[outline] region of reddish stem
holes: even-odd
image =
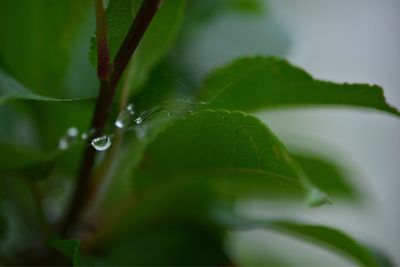
[[[119,82],[131,58],[138,46],[145,32],[161,4],[164,0],[145,0],[142,5],[125,38],[113,62],[114,69],[111,70],[111,64],[109,64],[109,53],[106,35],[104,7],[100,4],[101,0],[96,0],[96,14],[97,32],[98,38],[97,42],[98,48],[98,74],[100,82],[100,88],[91,125],[91,127],[94,131],[92,138],[100,136],[103,132],[108,118],[114,96]],[[95,161],[96,151],[92,146],[87,146],[85,150],[79,171],[78,178],[72,198],[65,217],[62,223],[60,231],[62,236],[66,236],[70,235],[80,220],[84,209],[87,203],[91,185],[90,176],[94,166]]]

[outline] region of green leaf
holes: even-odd
[[[297,189],[290,192],[308,192],[313,196],[318,191],[307,179],[292,160],[284,147],[271,131],[254,117],[238,112],[204,110],[192,114],[183,119],[177,121],[156,137],[154,141],[146,148],[143,159],[139,168],[140,182],[152,184],[156,181],[167,181],[172,178],[191,179],[209,178],[226,191],[241,190],[245,187],[271,193],[280,186],[284,188]],[[315,202],[325,199],[323,195],[319,195]],[[261,181],[262,185],[255,183],[255,181]]]
[[[62,88],[66,70],[68,65],[75,36],[87,15],[91,1],[85,0],[38,0],[34,1],[28,0],[3,0],[1,4],[0,15],[0,24],[5,26],[0,27],[0,56],[2,59],[2,65],[18,80],[37,93],[45,95],[58,96]]]
[[[14,103],[0,106],[0,126],[3,130],[0,136],[0,176],[4,174],[14,175],[21,175],[28,178],[39,179],[46,177],[50,172],[55,170],[63,172],[62,176],[67,177],[70,175],[75,175],[77,166],[79,163],[82,150],[86,143],[79,139],[75,140],[71,140],[70,149],[63,151],[58,148],[60,140],[65,135],[67,130],[71,127],[76,127],[80,134],[87,131],[93,108],[93,101],[56,102],[50,101],[22,101]]]
[[[145,33],[132,59],[127,71],[131,77],[131,85],[134,91],[145,83],[150,72],[161,60],[172,47],[182,24],[185,6],[185,0],[169,0],[164,2],[156,14]],[[109,37],[109,42],[111,57],[115,57],[121,45],[138,10],[140,1],[134,0],[111,0],[106,10],[107,14]],[[95,39],[92,38],[90,56],[92,62],[96,62],[96,52]]]
[[[360,196],[358,190],[349,182],[349,178],[343,168],[338,163],[319,155],[316,155],[305,152],[298,152],[294,153],[291,153],[291,155],[301,167],[312,182],[319,188],[325,192],[330,196],[334,196],[352,199],[358,199]]]
[[[369,249],[348,235],[336,229],[330,227],[318,225],[311,225],[297,222],[290,220],[256,220],[235,216],[237,215],[226,213],[219,213],[216,218],[223,224],[232,229],[239,230],[262,229],[273,230],[294,236],[330,249],[346,257],[355,261],[362,266],[380,266],[379,261]]]
[[[2,70],[0,68],[0,105],[9,100],[14,99],[24,99],[42,101],[73,101],[82,100],[82,98],[65,99],[61,99],[43,96],[34,93],[29,90],[16,80]]]
[[[73,263],[73,266],[80,266],[80,247],[81,241],[72,239],[70,240],[55,240],[51,241],[50,245],[71,259]]]
[[[377,248],[373,246],[369,246],[369,249],[374,256],[377,261],[379,262],[379,266],[393,267],[397,266],[396,265],[391,257],[390,257],[384,252]]]
[[[188,5],[190,17],[188,19],[193,23],[198,23],[200,25],[209,20],[229,11],[234,11],[238,13],[251,14],[258,14],[265,10],[265,1],[255,0],[204,0],[200,1],[192,0],[188,1]]]
[[[207,77],[203,88],[200,93],[200,100],[209,102],[209,108],[221,108],[230,110],[253,111],[262,109],[266,109],[290,107],[313,106],[331,105],[336,106],[349,106],[371,108],[391,113],[396,115],[400,115],[398,111],[386,103],[382,90],[379,86],[363,84],[340,84],[317,80],[299,68],[293,66],[284,60],[274,58],[255,57],[239,59],[224,67],[216,70]]]
[[[0,171],[11,170],[28,166],[46,160],[47,158],[45,153],[37,149],[31,148],[24,146],[18,146],[10,144],[4,143],[0,143],[0,152],[1,158],[0,167]]]
[[[31,181],[20,176],[12,176],[0,174],[0,195],[2,207],[4,209],[6,218],[9,228],[6,234],[7,241],[3,244],[2,250],[7,252],[8,256],[11,258],[16,255],[19,251],[23,251],[33,244],[37,244],[37,240],[41,239],[45,233],[40,212],[34,188],[35,185]]]
[[[53,170],[57,160],[61,154],[59,151],[51,153],[46,153],[37,149],[25,146],[20,146],[9,144],[0,143],[0,154],[3,156],[0,156],[1,161],[0,166],[0,176],[5,175],[12,177],[20,176],[34,180],[39,180],[47,177],[49,173]]]
[[[264,1],[256,0],[235,0],[231,2],[232,9],[233,9],[239,12],[254,14],[258,14],[265,9],[265,3]]]
[[[206,224],[202,224],[197,221],[195,223],[188,221],[175,221],[167,217],[162,218],[163,223],[158,225],[150,224],[148,227],[142,228],[134,234],[125,234],[125,240],[114,243],[104,253],[108,261],[118,266],[231,266],[231,262],[224,250],[224,230]]]
[[[331,249],[343,255],[356,261],[362,266],[379,266],[380,264],[369,250],[361,244],[348,235],[336,229],[324,226],[316,225],[310,225],[288,221],[271,221],[266,224],[266,227],[271,229],[280,231],[285,233],[292,234],[297,237],[313,242]]]
[[[183,20],[186,0],[169,0],[164,2],[159,10],[156,14],[143,37],[136,52],[135,52],[128,70],[133,75],[132,88],[134,91],[141,87],[146,82],[151,70],[161,61],[174,44],[181,27]]]
[[[199,180],[193,181],[184,181],[180,180],[175,183],[171,183],[144,191],[129,192],[129,198],[123,198],[124,191],[118,193],[119,200],[118,204],[109,203],[103,210],[109,214],[110,219],[119,221],[117,226],[100,239],[108,241],[104,243],[101,254],[111,265],[126,266],[212,266],[222,266],[229,265],[229,260],[223,248],[226,229],[215,223],[212,212],[216,207],[220,207],[218,194],[203,181]],[[124,212],[117,212],[118,217],[108,212],[116,211],[115,206],[124,207]],[[130,188],[125,184],[125,192]],[[135,203],[133,206],[128,203]]]
[[[94,102],[93,100],[79,100],[81,101],[59,102],[30,102],[28,107],[30,113],[33,117],[41,143],[42,147],[48,151],[54,151],[58,146],[60,138],[65,134],[68,128],[72,127],[76,127],[79,131],[81,133],[88,131],[88,127],[90,124],[90,120],[93,112]]]

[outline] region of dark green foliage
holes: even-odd
[[[168,127],[151,143],[145,151],[145,156],[139,167],[138,172],[143,183],[155,182],[159,179],[164,182],[168,179],[209,179],[219,182],[223,180],[233,187],[224,189],[228,191],[241,188],[247,184],[255,184],[259,182],[266,191],[272,186],[283,184],[287,185],[294,190],[305,191],[311,190],[309,182],[299,173],[285,149],[279,141],[262,123],[252,116],[237,112],[219,111],[209,111],[205,110],[192,114]],[[241,186],[235,185],[236,181]]]
[[[330,196],[343,197],[353,199],[358,199],[360,196],[356,189],[352,184],[346,172],[342,167],[329,159],[322,156],[314,155],[311,153],[298,153],[291,153],[292,156],[301,167],[307,175],[312,182],[319,188],[324,191]]]
[[[64,76],[72,51],[70,50],[73,39],[78,30],[88,11],[91,1],[87,0],[58,1],[46,0],[31,1],[29,0],[4,0],[0,12],[0,51],[0,55],[3,64],[15,78],[36,92],[42,95],[59,96]]]
[[[302,70],[292,66],[284,60],[273,58],[254,57],[240,59],[223,68],[217,70],[207,77],[203,88],[200,93],[200,100],[209,102],[209,108],[223,108],[231,110],[251,111],[263,109],[282,108],[309,106],[350,106],[372,108],[388,112],[399,116],[400,114],[396,109],[387,104],[383,95],[383,91],[380,87],[362,84],[338,84],[316,80]]]
[[[294,222],[278,221],[274,221],[270,223],[270,227],[279,231],[287,232],[311,241],[328,247],[348,257],[350,257],[357,261],[360,265],[367,266],[375,266],[379,264],[368,249],[367,249],[362,245],[345,234],[337,230],[325,226],[311,225],[299,224]]]
[[[233,228],[242,229],[264,228],[270,230],[276,231],[309,241],[333,250],[353,260],[362,266],[380,266],[379,260],[369,249],[346,234],[340,231],[326,226],[318,225],[311,225],[294,221],[274,220],[265,221],[245,219],[233,216],[232,217],[224,215],[221,221]]]
[[[72,101],[75,99],[60,99],[42,96],[34,93],[25,87],[17,81],[2,70],[0,64],[0,104],[10,99],[27,99],[43,101]]]
[[[53,240],[50,245],[65,255],[72,259],[73,266],[81,266],[80,251],[80,243],[82,243],[78,240]]]
[[[253,220],[236,216],[236,204],[248,199],[300,206],[326,204],[340,199],[351,203],[364,200],[353,184],[346,166],[327,157],[301,151],[290,152],[269,127],[250,112],[295,107],[329,107],[368,108],[398,116],[399,112],[387,103],[379,85],[341,84],[318,80],[283,59],[266,56],[240,57],[202,77],[185,57],[185,50],[198,29],[205,23],[229,12],[250,16],[265,14],[264,0],[165,0],[145,33],[124,74],[111,107],[109,119],[104,131],[115,144],[106,152],[97,152],[88,192],[89,203],[84,207],[84,219],[75,225],[74,239],[53,239],[62,221],[85,149],[90,146],[91,140],[79,138],[81,133],[90,133],[89,127],[95,105],[90,86],[97,83],[94,70],[83,64],[82,51],[88,51],[93,64],[96,60],[92,1],[64,0],[3,0],[0,10],[0,166],[0,264],[71,264],[75,266],[146,265],[237,266],[225,242],[230,232],[256,228],[281,232],[327,247],[365,266],[385,265],[390,262],[382,253],[370,249],[343,233],[330,227],[299,223],[294,220]],[[141,4],[142,0],[109,0],[106,11],[109,43],[112,59],[116,55]],[[114,123],[118,115],[120,103],[126,100],[133,102],[136,120],[143,112],[154,111],[143,122],[136,124],[132,119],[128,127],[118,130]],[[60,149],[59,142],[69,127],[76,127],[80,133],[65,149]],[[275,256],[271,261],[284,262],[289,253]],[[55,254],[54,249],[66,256],[69,262]]]

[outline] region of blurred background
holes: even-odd
[[[399,109],[400,105],[400,30],[400,1],[396,0],[375,1],[371,0],[347,0],[327,1],[303,0],[299,1],[287,0],[271,0],[266,2],[268,15],[261,18],[253,17],[234,21],[231,16],[221,17],[197,43],[191,57],[204,57],[204,50],[217,44],[231,50],[226,52],[226,58],[210,57],[209,65],[240,53],[247,53],[283,54],[290,62],[303,68],[316,78],[340,82],[357,82],[378,84],[384,88],[387,101]],[[288,145],[313,147],[316,151],[334,153],[336,159],[343,163],[353,175],[355,185],[362,189],[367,197],[366,203],[358,205],[334,202],[333,206],[306,210],[290,210],[306,220],[336,226],[347,231],[363,241],[373,243],[386,252],[400,265],[400,210],[398,206],[400,195],[398,191],[400,187],[400,125],[396,118],[383,114],[364,110],[336,109],[322,109],[280,111],[258,114]],[[265,253],[267,247],[272,251],[284,248],[292,253],[302,257],[290,257],[289,262],[296,265],[309,265],[308,264],[345,266],[351,264],[312,246],[304,246],[299,250],[298,242],[261,231],[253,231],[231,235],[232,248],[243,262],[261,264],[272,255]],[[258,217],[268,216],[272,207],[280,213],[283,207],[252,201],[239,204],[238,209],[247,214]],[[205,63],[201,68],[209,67]],[[303,137],[294,139],[294,135]]]
[[[320,0],[271,0],[266,2],[266,12],[255,16],[248,16],[244,14],[228,13],[213,20],[201,28],[186,49],[185,56],[200,73],[240,55],[255,55],[262,54],[284,56],[292,63],[303,68],[316,78],[330,81],[378,84],[384,88],[387,102],[400,109],[400,30],[400,1],[396,0],[340,0],[336,1]],[[362,190],[366,198],[364,204],[348,204],[334,201],[333,206],[306,210],[288,209],[294,214],[307,220],[339,227],[353,234],[362,241],[373,243],[387,253],[400,265],[400,211],[398,207],[400,182],[400,125],[395,117],[366,110],[324,108],[320,109],[302,109],[268,112],[258,114],[282,139],[284,143],[294,147],[307,147],[332,156],[346,167],[354,180],[354,184]],[[313,246],[304,245],[299,251],[299,242],[261,231],[254,231],[231,235],[231,248],[245,264],[262,264],[263,259],[271,261],[271,253],[265,254],[266,249],[272,251],[284,248],[299,256],[300,260],[290,264],[347,265],[351,264]],[[247,201],[237,206],[241,212],[257,217],[269,217],[272,208],[277,213],[287,214],[287,207],[253,201]]]

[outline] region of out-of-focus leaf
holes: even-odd
[[[396,265],[392,258],[390,257],[385,253],[379,249],[375,247],[368,246],[369,251],[374,255],[375,259],[379,262],[379,266],[391,267],[395,267]]]
[[[200,23],[200,25],[206,21],[212,18],[221,13],[228,11],[235,11],[239,13],[249,13],[251,14],[256,13],[260,13],[265,7],[265,1],[255,0],[205,0],[201,1],[193,0],[189,0],[188,3],[188,9],[189,19],[191,23]]]
[[[3,213],[4,212],[3,210],[2,203],[3,201],[1,197],[0,199],[0,244],[3,239],[7,230],[7,224],[6,219]]]
[[[400,114],[397,110],[386,103],[382,90],[379,86],[362,84],[339,84],[316,80],[299,68],[292,66],[284,60],[274,58],[255,57],[251,58],[242,58],[222,68],[216,70],[209,75],[200,94],[201,101],[208,101],[210,108],[221,108],[230,110],[253,111],[263,109],[309,106],[348,106],[370,108],[391,113],[400,116]]]
[[[16,258],[17,262],[22,262],[26,259],[18,258],[18,253],[23,253],[29,247],[41,240],[45,234],[36,196],[33,187],[33,182],[20,176],[13,176],[5,174],[0,174],[0,195],[2,207],[8,223],[6,238],[1,247],[2,252],[7,252],[6,256],[10,259]]]
[[[204,181],[178,181],[174,183],[169,183],[159,187],[155,187],[150,190],[134,192],[129,199],[123,201],[122,205],[114,206],[105,223],[109,221],[120,221],[119,225],[111,223],[112,227],[103,232],[98,232],[101,236],[99,250],[94,253],[105,257],[106,261],[118,265],[153,266],[157,265],[180,266],[224,266],[229,264],[229,260],[223,249],[223,242],[225,234],[225,229],[216,224],[212,219],[210,211],[218,206],[217,201],[218,197]],[[123,212],[120,211],[123,206]]]
[[[284,185],[299,192],[306,192],[315,197],[315,192],[319,192],[295,164],[277,138],[256,118],[239,112],[217,111],[205,110],[190,115],[183,119],[177,121],[156,137],[154,141],[147,147],[144,153],[144,157],[138,170],[140,177],[140,182],[148,184],[173,178],[190,179],[196,179],[207,178],[229,191],[235,188],[240,190],[242,185],[258,184],[253,190],[264,190],[272,193],[271,188],[276,188]],[[322,194],[317,198],[313,199],[313,202],[326,200]],[[254,181],[263,181],[263,187]]]
[[[70,258],[73,263],[73,266],[80,266],[80,247],[81,241],[79,240],[72,239],[70,240],[54,240],[50,243],[52,247],[53,247],[66,256]]]
[[[237,230],[264,229],[277,231],[297,237],[328,248],[346,257],[355,261],[362,266],[380,266],[379,262],[368,248],[348,235],[336,229],[330,227],[318,225],[311,225],[289,220],[266,220],[262,221],[249,219],[225,213],[222,217],[220,213],[217,218],[223,224],[233,229]]]
[[[170,0],[164,2],[156,14],[145,33],[132,59],[127,71],[130,75],[132,88],[134,90],[143,85],[151,71],[160,61],[171,48],[177,36],[182,23],[185,6],[185,0]],[[121,45],[137,12],[140,1],[124,0],[111,0],[107,9],[109,37],[109,45],[112,58],[117,54],[118,50]],[[91,46],[90,59],[96,63],[96,52],[95,41],[93,38]]]
[[[335,196],[347,198],[352,199],[356,199],[360,197],[357,189],[350,183],[349,178],[352,177],[347,177],[345,171],[337,163],[330,160],[326,158],[319,156],[310,154],[297,152],[295,153],[291,153],[292,156],[301,167],[312,182],[319,188],[325,192],[330,196]]]
[[[239,12],[252,14],[256,14],[261,12],[265,7],[265,3],[264,1],[256,0],[233,0],[235,1],[231,1],[231,8]]]
[[[70,54],[70,47],[74,36],[82,22],[90,5],[91,1],[87,0],[39,0],[35,1],[27,0],[5,0],[1,2],[0,17],[0,24],[5,26],[0,28],[0,56],[5,67],[16,79],[20,81],[36,93],[52,96],[58,96],[63,82],[66,68],[69,62]]]
[[[210,227],[204,226],[195,222],[172,222],[167,220],[157,226],[142,230],[142,232],[132,236],[127,241],[119,243],[102,254],[105,254],[109,262],[113,262],[116,265],[143,266],[231,266],[231,262],[224,251],[222,233],[216,229],[210,229]]]
[[[261,11],[259,15],[255,16],[249,15],[244,16],[235,12],[223,12],[228,5],[223,5],[222,11],[214,10],[209,16],[216,18],[212,19],[206,17],[201,20],[201,16],[196,22],[197,12],[190,13],[190,8],[186,18],[180,39],[179,45],[172,55],[176,56],[179,60],[175,60],[177,65],[185,71],[189,77],[202,78],[213,69],[233,60],[239,57],[256,55],[283,56],[287,53],[291,43],[290,36],[275,17],[267,12]],[[200,7],[203,3],[203,1],[195,1]],[[214,2],[211,6],[216,5],[218,1],[204,1],[205,2]],[[228,0],[233,4],[235,1]],[[197,10],[193,7],[193,11]]]
[[[70,102],[30,102],[25,105],[27,109],[32,117],[31,119],[35,122],[41,143],[41,147],[48,151],[53,151],[58,148],[60,138],[64,135],[69,128],[74,127],[79,131],[78,140],[81,133],[87,131],[90,124],[90,120],[93,112],[94,102],[92,99],[83,100]]]
[[[168,0],[163,3],[160,9],[156,14],[143,37],[136,52],[135,53],[131,61],[128,71],[132,73],[132,90],[136,90],[146,82],[151,70],[157,65],[172,47],[175,42],[183,21],[186,0]]]
[[[25,99],[43,101],[75,101],[81,99],[61,99],[43,96],[34,93],[29,90],[16,80],[0,69],[0,105],[6,101],[12,99]]]
[[[46,154],[42,151],[36,149],[23,146],[24,147],[19,147],[14,145],[5,143],[1,143],[0,146],[0,156],[1,154],[0,171],[11,170],[24,167],[46,160]]]
[[[266,227],[275,230],[281,231],[304,239],[329,248],[337,252],[354,260],[363,266],[379,266],[379,263],[373,255],[368,249],[348,235],[338,230],[326,226],[314,225],[310,225],[288,221],[272,221],[266,224]]]
[[[92,112],[93,102],[90,100],[82,101],[64,102],[42,101],[32,101],[12,103],[2,106],[2,119],[0,124],[3,128],[3,132],[0,143],[0,172],[12,175],[20,175],[36,179],[45,178],[49,172],[55,169],[62,170],[64,175],[71,174],[76,172],[76,167],[80,160],[81,155],[81,151],[86,142],[80,139],[81,133],[86,132],[88,127]],[[70,127],[76,127],[79,132],[77,137],[71,140],[70,148],[65,151],[59,149],[59,145],[61,138],[65,138],[66,132]]]
[[[10,104],[0,105],[0,128],[2,129],[0,132],[0,143],[17,144],[20,146],[32,146],[34,147],[37,143],[37,138],[35,126],[31,118],[30,114],[24,113],[23,108],[21,111],[20,106],[24,103],[8,103]]]
[[[53,170],[58,154],[54,153],[50,155],[36,149],[31,148],[27,147],[19,147],[12,145],[4,144],[0,144],[0,153],[8,153],[6,154],[2,154],[1,158],[0,171],[0,176],[6,175],[12,177],[20,176],[34,180],[39,180],[47,177],[49,173]]]

